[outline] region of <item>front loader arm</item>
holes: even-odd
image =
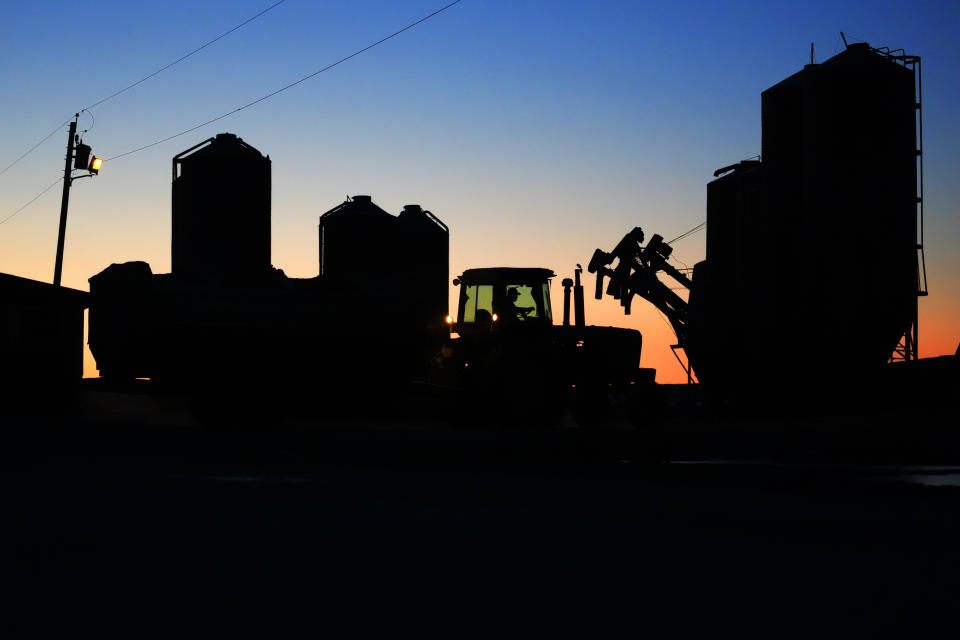
[[[658,272],[662,271],[689,289],[693,284],[685,275],[666,262],[673,249],[658,235],[654,235],[645,248],[641,245],[645,235],[640,227],[636,227],[626,235],[612,251],[606,252],[597,248],[588,266],[588,271],[597,274],[595,297],[600,300],[603,296],[605,277],[609,279],[605,293],[619,300],[626,314],[630,314],[632,297],[638,295],[647,300],[665,315],[673,328],[681,345],[686,344],[688,306],[686,301],[657,277]],[[617,264],[611,267],[615,259]]]

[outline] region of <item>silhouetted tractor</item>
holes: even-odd
[[[448,342],[434,360],[432,382],[463,390],[462,419],[481,423],[545,425],[555,424],[569,407],[580,426],[601,423],[615,417],[637,418],[652,395],[655,370],[638,368],[643,338],[637,330],[584,325],[579,267],[574,291],[577,302],[575,323],[570,323],[570,291],[574,281],[565,278],[564,324],[554,326],[549,293],[550,280],[557,274],[547,268],[470,268],[452,282],[460,287],[457,320],[450,325],[459,336]]]

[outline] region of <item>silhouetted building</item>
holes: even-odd
[[[0,274],[0,396],[5,398],[4,403],[46,398],[45,403],[56,399],[56,395],[75,387],[82,377],[83,355],[83,311],[87,307],[88,293],[6,274]]]
[[[211,385],[229,386],[239,379],[250,379],[261,387],[300,388],[303,397],[346,395],[360,392],[374,371],[379,378],[396,381],[435,352],[447,309],[448,228],[431,213],[410,205],[396,218],[373,204],[369,196],[357,196],[322,217],[321,260],[324,275],[305,279],[290,278],[270,265],[270,160],[232,134],[220,134],[174,157],[173,194],[172,274],[155,274],[146,262],[115,263],[91,278],[90,346],[102,376],[119,378],[148,377],[189,385],[199,391]]]
[[[692,340],[700,379],[723,374],[729,381],[771,372],[790,378],[820,376],[852,378],[887,361],[915,319],[918,290],[917,233],[917,110],[914,71],[862,42],[821,64],[812,64],[762,93],[762,161],[743,161],[707,186],[707,251],[705,264],[696,266],[691,303]]]
[[[221,133],[173,157],[172,204],[172,273],[178,277],[241,280],[266,276],[271,271],[271,160],[233,134]]]

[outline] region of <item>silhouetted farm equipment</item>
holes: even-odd
[[[449,229],[434,214],[410,204],[396,217],[377,207],[369,196],[355,196],[319,217],[319,276],[292,279],[272,266],[270,255],[270,159],[232,134],[220,134],[173,158],[172,273],[155,275],[144,262],[113,265],[91,278],[90,347],[104,378],[144,378],[184,386],[201,395],[220,388],[220,397],[290,394],[320,408],[333,403],[367,406],[383,392],[416,379],[432,389],[457,390],[460,412],[482,422],[553,422],[567,406],[586,424],[618,406],[633,418],[657,406],[653,371],[639,368],[642,340],[639,331],[585,325],[579,264],[573,280],[565,279],[564,323],[554,325],[549,294],[552,270],[502,267],[467,270],[453,282],[461,287],[456,322],[447,315]],[[687,358],[686,369],[723,401],[809,397],[832,385],[873,384],[889,360],[917,361],[917,298],[926,294],[922,236],[922,169],[918,58],[858,43],[820,65],[812,64],[762,93],[762,160],[750,159],[721,169],[707,187],[707,257],[688,273],[670,265],[672,246],[655,234],[645,246],[643,230],[635,227],[611,252],[596,249],[587,270],[597,274],[596,297],[611,294],[629,314],[633,295],[644,297],[666,315]],[[570,290],[574,293],[574,323],[570,322]]]
[[[800,394],[821,394],[825,389],[875,385],[889,360],[917,361],[917,300],[927,294],[922,235],[922,173],[919,58],[859,43],[821,64],[812,64],[762,93],[762,160],[747,160],[719,169],[707,187],[706,260],[695,265],[690,278],[667,263],[672,248],[657,234],[642,248],[643,232],[635,228],[609,253],[597,249],[588,270],[598,274],[596,297],[602,297],[604,276],[610,279],[605,292],[618,299],[629,314],[633,295],[643,296],[666,315],[696,377],[725,399],[781,398],[785,389]],[[663,273],[690,296],[686,300],[658,278]]]
[[[297,399],[322,408],[334,404],[368,409],[380,396],[417,379],[451,391],[488,394],[484,401],[497,408],[499,420],[514,415],[539,422],[554,417],[566,398],[574,393],[579,407],[590,405],[594,414],[602,414],[610,389],[622,393],[639,378],[640,333],[632,330],[578,326],[553,327],[548,284],[553,273],[545,269],[473,269],[461,276],[472,307],[461,301],[460,338],[451,341],[447,319],[448,229],[436,216],[416,205],[407,205],[397,217],[382,210],[367,196],[355,196],[319,217],[319,275],[312,279],[289,278],[271,265],[269,248],[270,160],[232,134],[221,134],[174,157],[172,274],[154,274],[145,262],[115,264],[91,278],[90,346],[102,377],[117,379],[145,378],[243,406],[253,397]],[[477,314],[502,307],[510,290],[536,302],[536,309],[491,323],[489,335],[479,336]],[[451,375],[454,361],[464,370]]]
[[[499,423],[512,422],[539,424],[556,422],[565,406],[572,410],[582,424],[604,419],[615,407],[623,417],[637,418],[642,404],[650,399],[655,371],[639,368],[642,338],[637,330],[585,325],[582,304],[578,304],[573,326],[566,312],[563,325],[554,325],[549,294],[550,279],[556,275],[549,269],[500,267],[468,269],[453,282],[460,287],[456,328],[459,337],[448,342],[435,358],[431,381],[465,390],[464,419]],[[569,310],[570,281],[565,281],[565,308]],[[582,301],[578,270],[575,294]]]

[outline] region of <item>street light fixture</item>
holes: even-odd
[[[77,142],[74,153],[74,169],[86,170],[91,174],[98,174],[103,162],[103,159],[94,155],[91,158],[91,147],[81,142]],[[79,176],[71,179],[76,179],[89,176]]]

